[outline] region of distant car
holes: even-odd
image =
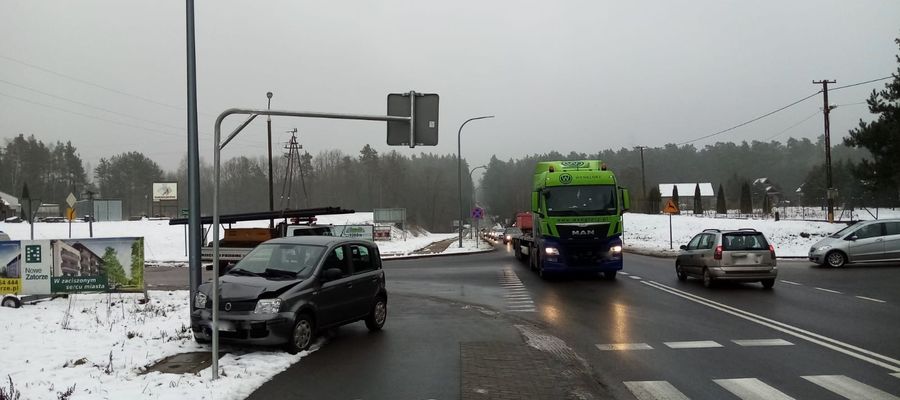
[[[772,288],[778,273],[774,246],[769,243],[764,234],[753,229],[727,230],[707,229],[693,237],[689,243],[680,247],[681,251],[677,257],[675,267],[677,276],[680,281],[685,281],[689,276],[700,277],[705,287],[710,287],[717,281],[761,282],[765,288]]]
[[[500,240],[502,235],[503,235],[504,229],[505,228],[493,228],[491,232],[491,239],[495,240],[496,241]]]
[[[503,243],[506,244],[510,243],[514,237],[516,237],[522,235],[522,231],[519,228],[515,227],[510,227],[512,228],[508,228],[503,232],[502,239]]]
[[[811,262],[837,268],[849,263],[900,260],[900,219],[891,219],[860,222],[843,229],[814,244],[810,249],[808,257]]]
[[[307,235],[273,239],[259,245],[243,258],[225,275],[219,278],[220,286],[219,338],[224,341],[264,345],[285,345],[287,352],[294,353],[306,350],[313,341],[317,333],[330,328],[362,320],[370,331],[382,330],[387,314],[387,293],[378,246],[369,241],[340,237]],[[212,336],[212,283],[201,284],[193,301],[194,309],[191,315],[191,326],[195,339],[200,343],[210,341]]]
[[[4,222],[9,223],[20,223],[23,221],[20,217],[16,216],[12,216],[5,219]]]
[[[0,240],[5,241],[7,241],[11,240],[10,236],[4,232],[2,231],[0,231]]]

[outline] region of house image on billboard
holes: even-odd
[[[60,240],[51,241],[52,252],[54,261],[54,276],[91,276],[100,275],[101,258],[92,251],[82,244],[77,242],[70,244]]]
[[[20,265],[21,255],[17,255],[5,265],[3,267],[2,273],[0,273],[0,277],[9,278],[20,278]]]

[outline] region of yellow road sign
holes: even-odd
[[[75,209],[70,207],[71,208],[67,208],[66,217],[69,221],[71,221],[75,219]]]
[[[679,209],[678,207],[672,199],[669,199],[666,204],[663,211],[668,214],[675,214],[679,213]]]

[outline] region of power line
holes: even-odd
[[[764,140],[767,142],[773,139],[794,128],[805,122],[818,115],[822,111],[816,111],[816,112],[812,114],[800,121],[788,127],[774,135]]]
[[[0,55],[1,58],[54,75],[75,81],[87,85],[95,87],[122,95],[132,97],[143,101],[177,110],[183,111],[187,110],[183,107],[175,106],[137,95],[101,85],[96,83],[54,71],[40,66],[16,59],[4,55]]]
[[[676,144],[678,146],[691,143],[725,133],[749,124],[784,110],[822,93],[821,90],[794,102],[770,112],[757,117],[742,123],[720,131],[694,139]],[[894,75],[870,80],[833,88],[828,88],[832,91],[867,84],[893,78]],[[850,106],[854,104],[846,104]]]
[[[880,81],[893,78],[893,76],[888,76],[886,77],[880,78],[867,81],[863,82],[856,83],[848,85],[831,88],[828,90],[833,90],[831,91],[847,88],[861,85]]]
[[[775,110],[752,119],[742,123],[720,131],[704,136],[677,144],[678,146],[694,142],[715,136],[728,132],[774,114],[788,108],[800,103],[813,97],[818,95],[822,91],[819,91]]]

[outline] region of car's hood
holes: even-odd
[[[834,246],[843,242],[843,239],[828,237],[822,239],[815,243],[812,247],[818,248],[819,247],[826,246],[824,245]]]
[[[305,281],[300,279],[280,280],[271,280],[263,277],[224,275],[219,280],[219,289],[222,300],[231,300],[235,301],[244,300],[253,300],[261,298],[271,298],[276,297],[287,290]],[[212,291],[212,283],[206,283],[201,286],[200,290],[208,294]]]

